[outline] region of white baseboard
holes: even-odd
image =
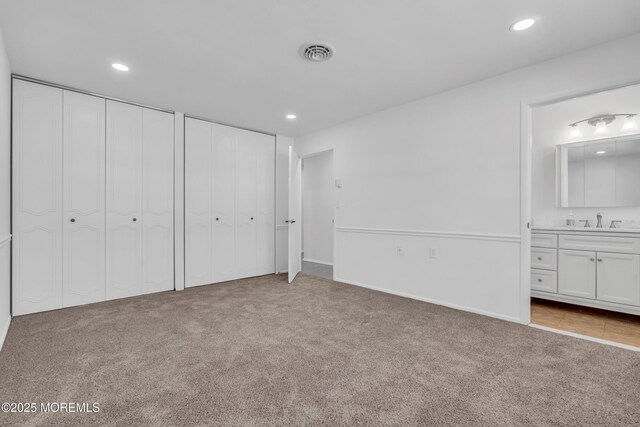
[[[303,261],[315,263],[324,265],[333,266],[333,263],[314,259],[307,258],[303,258]]]
[[[442,306],[454,309],[473,313],[516,323],[523,323],[520,319],[516,317],[507,316],[500,314],[459,305],[422,297],[406,293],[368,285],[335,277],[334,281],[365,288],[415,300]]]
[[[640,352],[640,347],[637,347],[625,344],[584,335],[571,332],[548,327],[531,323],[529,326],[538,329],[556,333],[595,342],[602,344],[609,345],[633,351]]]
[[[6,337],[8,332],[11,321],[11,316],[8,316],[8,317],[2,330],[0,333],[0,350],[1,352]]]

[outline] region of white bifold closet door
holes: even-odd
[[[275,271],[274,247],[274,191],[275,169],[275,142],[272,136],[194,119],[186,118],[185,126],[185,286],[195,286],[272,273]]]
[[[64,90],[63,161],[63,188],[62,192],[63,204],[63,306],[67,307],[101,301],[105,299],[105,158],[105,99]]]
[[[62,308],[62,216],[62,149],[63,93],[62,89],[13,80],[13,129],[12,170],[13,174],[12,207],[12,314],[17,315]]]
[[[13,314],[18,315],[173,289],[174,285],[173,230],[173,194],[174,118],[172,114],[104,99],[104,98],[13,79],[13,250],[12,263]]]
[[[106,281],[106,299],[113,299],[173,289],[173,115],[128,104],[109,100],[107,104],[107,141],[106,202],[107,206],[106,229]]]

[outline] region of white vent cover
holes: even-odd
[[[333,55],[335,53],[335,49],[330,44],[323,42],[310,42],[302,45],[299,50],[300,55],[304,58],[310,61],[315,62],[321,62],[329,60]]]

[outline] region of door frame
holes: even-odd
[[[520,288],[519,297],[520,324],[530,324],[531,301],[531,291],[530,286],[531,274],[530,267],[532,211],[531,201],[532,197],[532,183],[531,179],[532,169],[532,151],[533,129],[532,113],[534,109],[568,100],[638,85],[640,81],[636,80],[613,85],[599,86],[592,86],[558,92],[552,95],[536,98],[523,99],[520,104],[520,212]]]
[[[332,280],[335,281],[336,273],[336,266],[337,260],[336,251],[337,247],[336,240],[336,191],[335,183],[336,179],[335,169],[335,150],[331,148],[323,150],[306,154],[304,155],[299,155],[302,162],[302,189],[304,189],[304,160],[316,156],[331,153],[331,162],[333,187],[332,196],[333,225],[332,230],[332,241],[333,245],[332,262]],[[303,238],[304,243],[304,221],[302,221],[302,229],[301,231]],[[302,203],[304,207],[304,191],[301,191]],[[304,211],[301,216],[304,217]]]

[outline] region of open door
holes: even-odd
[[[290,284],[302,268],[301,253],[302,235],[301,226],[301,212],[302,208],[301,199],[301,194],[302,190],[301,185],[302,175],[301,160],[295,151],[291,145],[289,148],[289,195],[288,222],[288,280]]]

